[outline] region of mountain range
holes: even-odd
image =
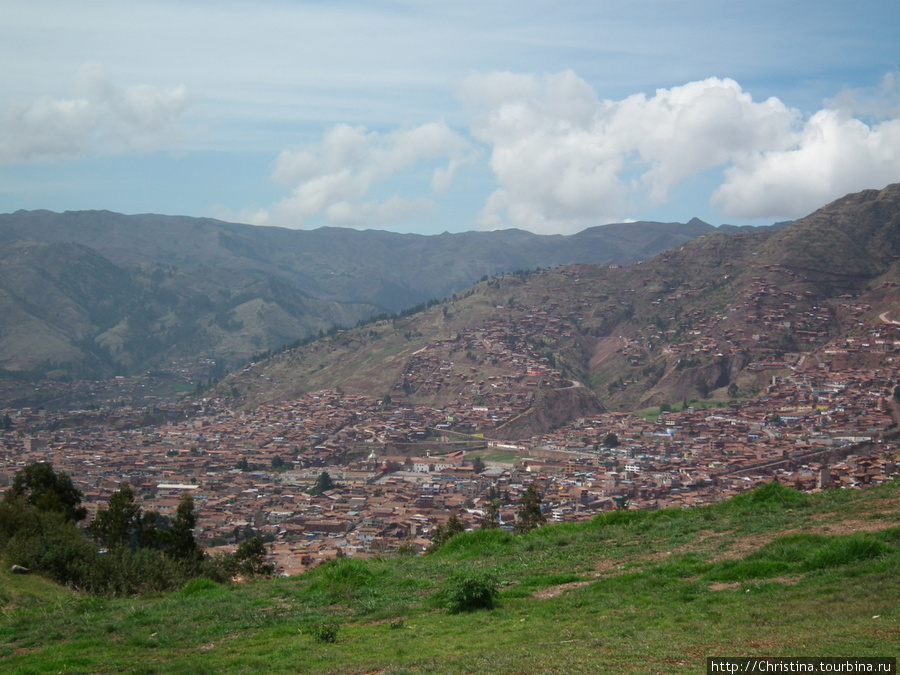
[[[382,314],[390,314],[462,291],[479,279],[514,271],[576,263],[626,264],[645,259],[716,229],[696,219],[686,223],[633,223],[595,227],[571,236],[540,236],[517,230],[427,236],[335,228],[306,231],[233,224],[210,219],[151,215],[125,215],[102,211],[64,212],[20,211],[0,216],[0,370],[16,375],[94,378],[141,372],[180,360],[204,358],[217,360],[217,375],[256,354]]]

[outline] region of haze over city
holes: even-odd
[[[602,223],[636,220],[686,221],[695,216],[712,223],[763,224],[800,217],[845,193],[900,181],[900,106],[895,5],[887,2],[640,2],[626,3],[369,3],[259,2],[255,3],[95,2],[85,5],[40,0],[6,7],[0,42],[4,68],[0,84],[0,213],[24,209],[74,210],[89,209],[205,216],[246,223],[308,229],[328,225],[424,233],[517,227],[539,233],[570,233]]]

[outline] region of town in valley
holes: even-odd
[[[804,324],[789,326],[801,344],[797,351],[746,367],[762,384],[752,393],[733,385],[636,413],[598,410],[536,434],[512,438],[505,432],[532,409],[538,392],[582,387],[558,368],[542,345],[572,330],[580,317],[554,312],[552,307],[497,307],[488,321],[417,348],[390,391],[380,398],[326,388],[248,408],[213,389],[166,402],[148,394],[154,387],[152,375],[79,383],[40,382],[48,400],[66,395],[66,388],[79,387],[94,403],[84,409],[44,406],[8,407],[0,413],[0,490],[7,488],[16,472],[31,462],[47,462],[70,476],[93,512],[124,482],[131,485],[142,508],[172,516],[184,491],[191,494],[197,509],[196,539],[208,552],[231,551],[243,538],[262,536],[279,573],[292,576],[335,556],[370,557],[400,549],[426,552],[435,529],[455,513],[466,528],[481,528],[487,506],[496,499],[501,527],[513,527],[521,494],[536,483],[547,522],[583,520],[614,509],[686,508],[719,501],[773,479],[803,491],[859,489],[897,476],[897,403],[893,394],[900,377],[900,324],[847,296],[840,309],[857,322],[852,337],[830,338],[822,326],[832,319],[825,308],[803,307]],[[767,308],[737,329],[727,325],[734,310],[696,325],[684,342],[659,346],[660,326],[649,326],[643,333],[609,338],[618,355],[639,371],[650,351],[664,349],[672,359],[721,358],[763,341],[787,319]],[[759,307],[760,294],[778,295],[761,277],[747,306]],[[684,288],[658,302],[673,305],[692,292]],[[265,380],[264,370],[250,362],[243,376]],[[430,404],[440,392],[452,392],[441,405]],[[585,300],[579,309],[587,313],[597,302]],[[502,366],[502,371],[483,370],[475,364]],[[577,277],[578,269],[552,272]],[[627,379],[609,386],[628,387]]]

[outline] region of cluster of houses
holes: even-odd
[[[769,384],[761,395],[711,407],[666,407],[653,417],[609,412],[574,421],[551,432],[513,442],[491,440],[491,432],[531,408],[539,389],[572,386],[556,369],[544,341],[573,335],[584,311],[620,312],[621,304],[594,297],[578,298],[578,271],[567,270],[576,302],[570,309],[499,309],[482,325],[432,343],[413,354],[390,394],[381,400],[337,391],[322,391],[244,411],[229,410],[227,400],[206,400],[194,407],[121,405],[97,411],[48,412],[22,408],[1,411],[11,424],[0,432],[0,491],[29,462],[48,461],[71,477],[93,512],[124,482],[132,485],[143,509],[173,515],[182,492],[190,492],[198,509],[197,540],[210,550],[233,549],[241,539],[258,534],[270,543],[273,559],[284,574],[296,574],[335,555],[367,556],[401,548],[424,552],[435,529],[455,513],[468,528],[480,528],[489,502],[496,501],[502,527],[514,525],[519,497],[531,484],[538,484],[548,521],[578,521],[610,509],[687,507],[718,501],[773,478],[808,491],[864,487],[896,478],[897,418],[893,392],[900,378],[900,326],[887,317],[866,323],[870,309],[847,298],[840,310],[860,323],[857,332],[843,341],[751,364],[752,369],[770,371]],[[766,341],[779,331],[790,331],[801,341],[825,345],[831,314],[805,297],[777,292],[770,277],[788,272],[771,266],[755,279],[742,305],[691,326],[685,341],[667,348],[676,356],[734,353]],[[619,351],[636,365],[672,329],[651,323],[638,335],[620,338]],[[686,286],[660,298],[661,312],[694,292]]]

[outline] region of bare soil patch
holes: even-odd
[[[571,589],[585,586],[594,582],[590,581],[582,581],[580,582],[571,582],[554,586],[552,586],[536,591],[532,596],[539,599],[547,599],[557,597],[566,591]]]

